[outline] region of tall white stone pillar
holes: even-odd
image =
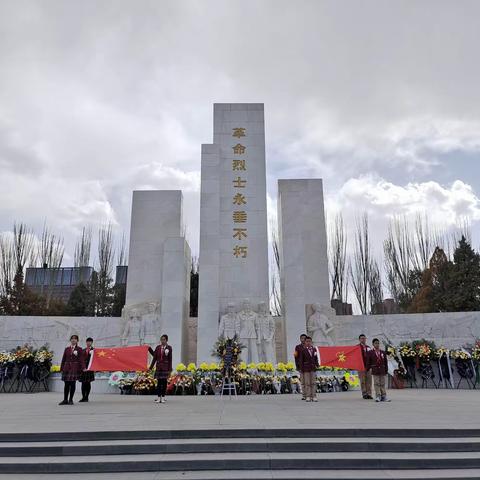
[[[278,214],[281,292],[284,310],[285,328],[285,341],[288,359],[291,361],[295,346],[299,340],[299,335],[306,332],[306,306],[318,303],[329,307],[330,303],[326,230],[324,210],[322,179],[302,179],[298,180],[278,180]]]
[[[159,336],[163,333],[167,334],[174,350],[174,367],[182,358],[182,353],[186,355],[183,338],[184,328],[189,317],[190,250],[183,234],[182,191],[171,191],[134,191],[133,196],[126,298],[126,302],[123,313],[122,341],[124,345],[133,345],[142,342],[155,346],[159,341]]]
[[[263,104],[214,104],[214,144],[202,145],[201,182],[199,279],[199,310],[197,352],[197,362],[211,360],[211,349],[217,338],[219,317],[225,312],[228,303],[234,303],[239,309],[243,300],[248,298],[255,310],[260,302],[268,302],[268,254],[264,117]]]

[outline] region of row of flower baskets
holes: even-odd
[[[425,361],[436,360],[446,356],[448,356],[453,359],[480,361],[480,340],[477,340],[473,346],[468,346],[461,348],[453,349],[449,349],[443,346],[437,348],[434,342],[429,340],[421,339],[410,343],[406,342],[402,343],[399,347],[395,347],[392,345],[387,345],[386,349],[388,354],[393,357],[399,356],[405,359],[417,359]]]
[[[239,393],[300,393],[299,374],[292,363],[275,365],[262,363],[252,363],[248,365],[240,363],[234,375],[234,380],[237,385]],[[178,364],[176,369],[169,378],[168,387],[169,393],[178,394],[214,394],[219,392],[223,378],[220,366],[213,362],[209,364],[203,363],[197,367],[194,363],[188,365]],[[317,371],[317,387],[319,391],[346,390],[359,387],[359,376],[346,370],[323,367]],[[130,374],[123,372],[115,372],[111,374],[109,381],[111,385],[118,386],[123,392],[134,393],[153,393],[156,386],[156,379],[151,371]]]
[[[0,351],[0,368],[8,365],[43,364],[51,364],[54,354],[54,352],[50,350],[48,344],[36,349],[28,345],[20,346],[10,351]]]

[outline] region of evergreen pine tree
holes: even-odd
[[[67,309],[68,315],[75,316],[90,316],[92,313],[91,306],[92,304],[90,288],[82,282],[80,282],[71,293],[66,309]]]
[[[480,310],[480,255],[474,251],[464,236],[462,236],[456,249],[453,256],[453,263],[450,274],[449,290],[447,293],[448,306],[450,311],[475,311]]]

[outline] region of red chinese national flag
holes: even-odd
[[[148,367],[148,355],[149,345],[141,345],[143,346],[138,346],[106,348],[95,348],[88,367],[88,370],[93,371],[145,371]]]
[[[317,347],[319,358],[319,362],[320,366],[337,367],[351,370],[364,371],[365,369],[361,348],[359,345],[350,346],[341,346]]]

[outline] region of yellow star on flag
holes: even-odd
[[[337,352],[337,354],[336,355],[339,362],[345,362],[347,358],[344,352]]]
[[[97,354],[101,357],[105,357],[106,356],[106,352],[105,351],[101,351]]]

